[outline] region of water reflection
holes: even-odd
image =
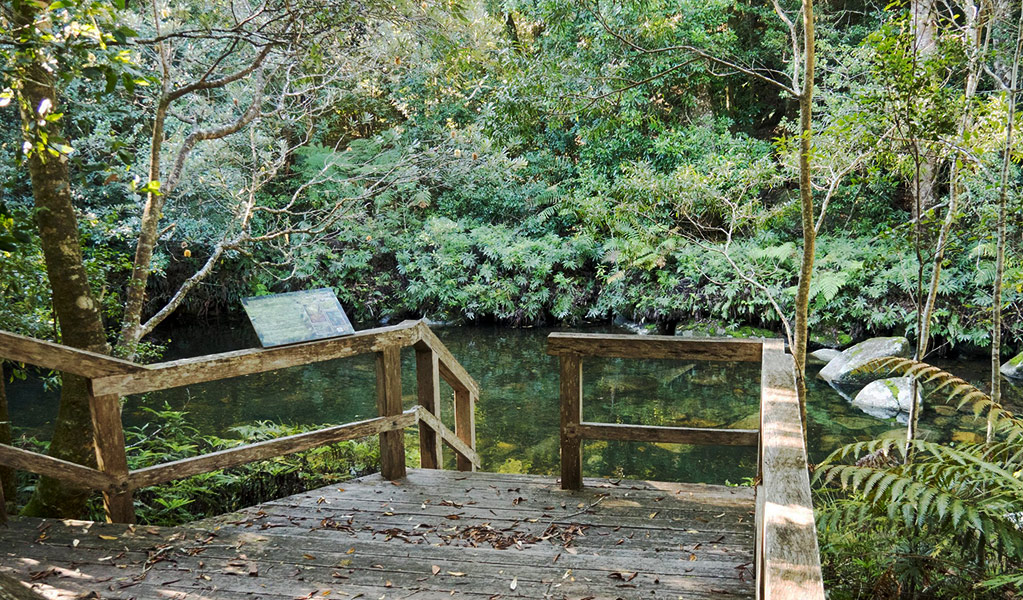
[[[492,327],[440,327],[434,331],[479,383],[482,391],[477,410],[477,442],[484,470],[544,474],[558,473],[558,358],[545,355],[546,335],[555,329],[512,329]],[[142,407],[185,409],[203,434],[224,435],[231,427],[261,420],[307,424],[337,424],[376,416],[374,357],[362,356],[291,369],[196,385],[127,399],[124,410],[125,425],[141,425],[151,417]],[[584,419],[598,422],[677,426],[756,428],[759,399],[759,365],[755,363],[597,359],[584,360]],[[753,448],[592,441],[584,445],[584,475],[720,483],[737,482],[756,473],[756,454]],[[904,427],[893,420],[876,419],[861,412],[815,377],[815,368],[810,374],[809,435],[811,461],[819,461],[839,445],[878,436],[904,436]],[[185,357],[259,346],[248,325],[232,329],[180,329],[174,332],[168,359]],[[13,422],[25,432],[45,437],[55,411],[56,396],[40,392],[38,382],[19,382],[9,388]],[[921,429],[931,438],[968,441],[983,430],[983,423],[942,406],[925,411]],[[414,354],[410,349],[403,354],[403,391],[407,408],[415,399]],[[968,362],[943,365],[981,385],[986,374]],[[443,417],[450,426],[452,419],[450,402],[443,402]],[[1020,390],[1007,385],[1006,396],[1019,399]],[[587,331],[615,331],[605,327]]]

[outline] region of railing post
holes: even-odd
[[[128,475],[129,471],[126,458],[126,448],[121,416],[120,398],[115,395],[90,396],[90,409],[93,423],[94,443],[98,469],[113,477],[122,484],[122,489],[117,491],[103,490],[104,505],[107,521],[117,523],[135,523],[135,514],[132,491],[128,484]]]
[[[400,352],[400,346],[394,345],[376,353],[377,394],[379,416],[399,415],[402,411],[402,402]],[[399,430],[379,434],[380,448],[381,476],[390,480],[402,479],[406,476],[404,441],[404,432]]]
[[[416,370],[418,402],[426,411],[439,418],[440,392],[439,356],[431,349],[417,347],[415,351],[416,357]],[[427,424],[419,422],[420,465],[422,468],[437,469],[443,468],[441,437]]]
[[[560,437],[561,459],[561,480],[563,489],[578,490],[582,488],[582,457],[581,440],[578,436],[577,429],[582,417],[582,362],[580,357],[575,355],[560,355],[560,410],[561,418]]]
[[[455,432],[456,436],[474,450],[476,449],[475,423],[475,413],[476,395],[466,388],[455,388],[454,398]],[[456,458],[456,466],[459,471],[474,471],[475,467],[471,461],[459,454]]]

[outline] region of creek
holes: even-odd
[[[546,336],[556,328],[434,327],[435,332],[482,387],[476,415],[477,445],[485,471],[549,474],[558,473],[558,359],[545,354]],[[183,409],[202,434],[232,437],[231,427],[267,421],[301,424],[338,424],[376,416],[374,357],[366,355],[280,371],[190,386],[126,399],[123,416],[125,427],[144,425],[152,416],[142,407]],[[760,389],[759,364],[655,360],[588,359],[584,363],[584,416],[586,420],[651,425],[756,428]],[[738,483],[756,474],[756,449],[750,448],[615,442],[587,442],[584,449],[584,475],[714,483]],[[877,436],[905,436],[905,427],[893,419],[878,419],[862,412],[814,375],[820,367],[809,367],[810,395],[808,406],[810,461],[820,461],[840,445]],[[251,327],[244,323],[234,327],[193,327],[170,330],[166,360],[259,346]],[[8,388],[12,419],[18,433],[47,437],[56,411],[57,394],[43,391],[39,380],[15,381]],[[938,407],[925,411],[921,429],[930,439],[970,441],[983,431],[984,423],[968,415]],[[936,363],[984,389],[988,371],[986,360]],[[406,407],[413,405],[415,390],[413,351],[403,353],[403,387]],[[1023,388],[1004,381],[1007,406],[1023,406]],[[443,402],[444,420],[451,423],[451,402]],[[583,329],[594,332],[622,332],[609,327]]]

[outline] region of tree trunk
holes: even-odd
[[[807,391],[805,375],[806,352],[808,335],[808,315],[810,286],[815,259],[815,248],[816,238],[811,167],[812,137],[812,109],[815,68],[815,41],[813,0],[804,0],[803,6],[804,26],[804,81],[799,99],[800,107],[800,154],[799,158],[800,180],[800,198],[803,240],[803,253],[799,276],[795,305],[794,335],[795,347],[791,349],[795,362],[797,391],[803,427],[804,443],[807,429],[806,409]]]
[[[914,220],[920,219],[921,214],[935,205],[935,192],[938,168],[936,158],[926,147],[916,153],[920,164],[915,173],[911,188],[916,196],[912,205],[912,216]],[[911,7],[911,22],[913,30],[915,51],[915,56],[925,56],[934,51],[936,44],[936,37],[937,21],[934,0],[913,0]]]
[[[109,353],[99,306],[93,296],[84,265],[77,220],[71,201],[69,169],[64,155],[54,156],[47,152],[33,151],[27,159],[35,203],[40,239],[53,296],[53,304],[63,344],[100,353]],[[49,450],[51,456],[94,467],[96,459],[93,446],[87,381],[81,377],[65,374],[62,379],[61,399],[54,431]],[[53,77],[42,61],[43,57],[37,54],[25,62],[20,78],[19,102],[22,123],[27,133],[40,122],[37,112],[47,101],[53,112],[59,112]],[[30,516],[81,517],[89,493],[51,478],[42,477],[23,513]],[[38,15],[48,10],[48,2],[15,2],[14,21],[20,27],[33,28]],[[50,140],[61,139],[59,120],[42,125]]]
[[[1005,259],[1008,188],[1010,184],[1011,159],[1014,137],[1014,124],[1016,109],[1019,66],[1023,52],[1023,10],[1021,10],[1017,30],[1017,35],[1008,94],[1008,113],[1006,121],[1006,136],[1000,182],[998,205],[996,267],[992,293],[991,398],[995,404],[1001,404],[1001,340],[1002,318],[1001,312],[1003,279]],[[989,415],[987,430],[987,442],[991,441],[994,434],[992,420]]]

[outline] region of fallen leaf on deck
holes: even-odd
[[[459,572],[447,571],[447,574],[452,576],[455,577],[463,577],[467,574],[463,572]]]
[[[97,536],[101,539],[108,540],[114,540],[119,539],[115,536],[105,535],[101,535]]]
[[[658,512],[657,510],[649,515],[649,519],[653,519],[657,516]]]
[[[310,554],[303,554],[303,558],[309,560],[314,560],[315,558],[316,557]]]
[[[441,568],[437,565],[433,565],[431,568],[433,575],[437,575],[440,572]]]
[[[517,577],[515,577],[510,583],[509,588],[510,586],[510,590],[514,591],[517,587]]]

